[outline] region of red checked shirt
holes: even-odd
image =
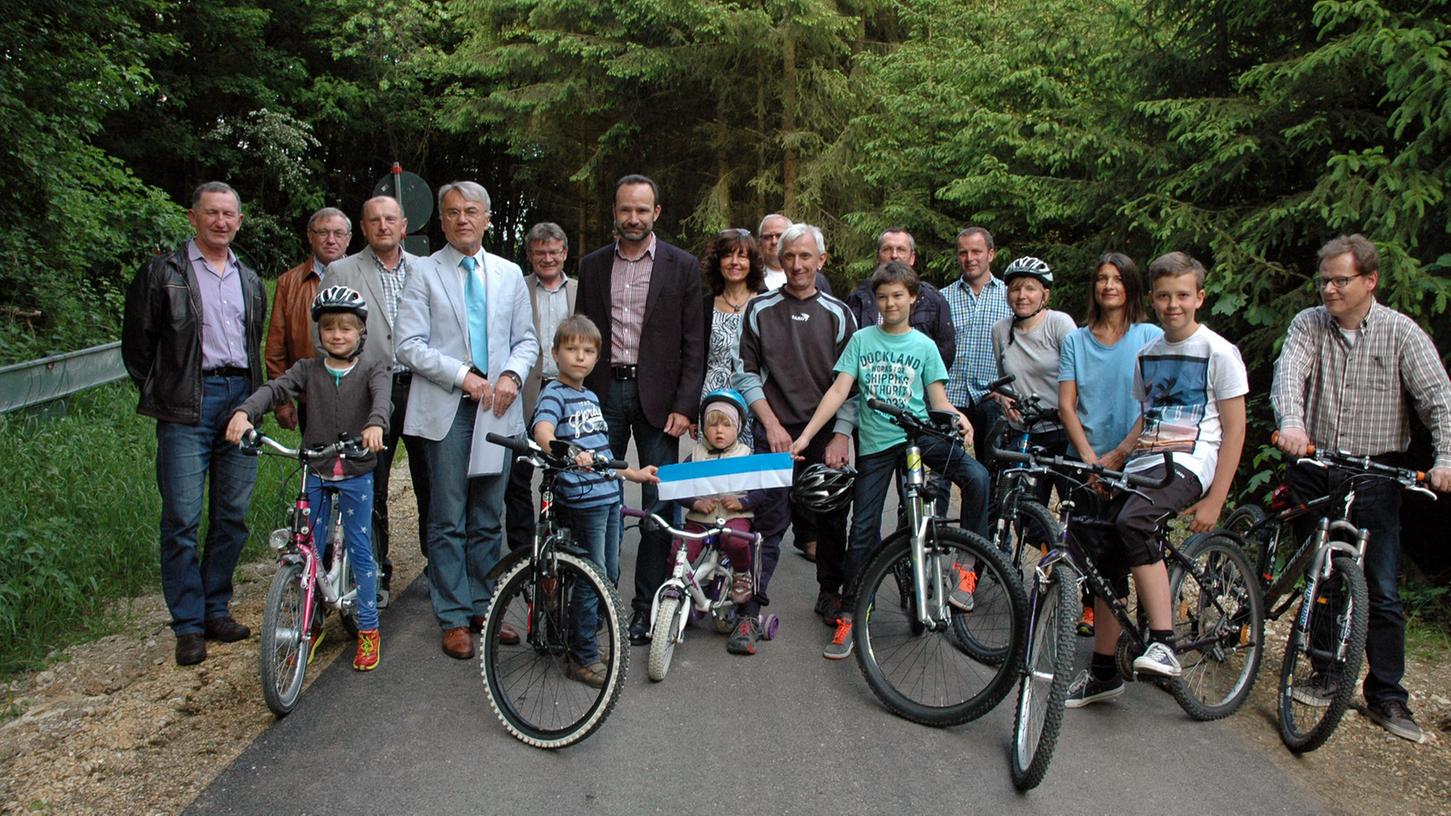
[[[633,365],[638,363],[638,352],[657,239],[652,232],[648,245],[640,255],[630,259],[621,253],[618,242],[616,244],[611,276],[611,363],[615,365]]]
[[[1451,385],[1431,339],[1413,320],[1374,301],[1352,345],[1324,306],[1303,310],[1292,321],[1276,366],[1270,399],[1280,428],[1304,429],[1316,446],[1363,456],[1405,451],[1410,443],[1409,408],[1405,395],[1410,396],[1422,420],[1431,431],[1436,451],[1435,467],[1451,467]]]

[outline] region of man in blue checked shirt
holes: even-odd
[[[999,376],[997,361],[992,352],[991,329],[996,322],[1012,314],[1005,297],[1005,282],[992,275],[991,264],[995,255],[995,244],[990,232],[981,226],[969,226],[960,231],[956,239],[958,264],[961,270],[961,278],[942,288],[941,293],[949,305],[956,338],[956,352],[950,366],[947,393],[948,399],[969,419],[975,440],[985,440],[992,423],[1001,413],[1000,405],[987,393],[987,385]],[[985,447],[979,442],[978,450]]]

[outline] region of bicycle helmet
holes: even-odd
[[[722,388],[710,392],[702,399],[700,407],[699,424],[704,427],[706,414],[714,406],[718,408],[724,407],[736,419],[738,431],[744,429],[749,414],[745,399],[736,389]]]
[[[361,354],[367,338],[366,323],[368,311],[367,303],[356,290],[345,286],[330,286],[319,291],[312,301],[311,312],[313,322],[317,323],[322,315],[333,313],[347,313],[355,315],[363,324],[357,347],[345,358],[350,361],[358,358]],[[317,350],[323,354],[327,353],[322,345],[320,332],[315,336]]]
[[[823,464],[814,464],[807,467],[795,480],[791,492],[792,500],[812,511],[820,513],[836,512],[844,508],[851,498],[856,471],[849,466],[834,469]]]
[[[1003,274],[1002,278],[1005,284],[1009,283],[1016,277],[1031,277],[1036,279],[1047,289],[1051,289],[1053,285],[1053,277],[1049,264],[1035,257],[1029,256],[1023,256],[1012,261]]]
[[[315,323],[322,314],[342,312],[354,314],[366,324],[368,310],[367,303],[356,290],[345,286],[330,286],[319,291],[312,301],[311,316]]]

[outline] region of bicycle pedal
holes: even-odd
[[[387,590],[383,590],[379,589],[377,595],[376,607],[379,609],[383,609],[388,607],[390,600],[390,592]]]

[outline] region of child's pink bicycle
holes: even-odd
[[[622,510],[624,517],[640,519],[641,530],[661,530],[683,541],[701,541],[703,546],[692,564],[685,545],[676,548],[673,571],[657,591],[652,602],[652,621],[648,676],[652,681],[661,682],[668,672],[676,646],[683,641],[688,624],[694,621],[702,622],[708,617],[717,633],[726,634],[732,631],[737,621],[736,606],[731,597],[732,565],[720,546],[721,536],[733,536],[748,543],[754,552],[759,553],[761,535],[733,530],[721,518],[705,530],[694,532],[673,527],[659,515],[627,507]],[[768,641],[775,637],[779,624],[778,616],[765,612],[759,619],[762,637]]]
[[[279,565],[266,598],[262,624],[259,663],[263,695],[269,709],[280,718],[294,709],[302,691],[313,640],[321,629],[321,621],[327,607],[338,610],[349,635],[356,636],[356,592],[343,535],[341,504],[335,495],[332,501],[328,543],[329,560],[326,565],[313,543],[312,512],[306,493],[307,462],[340,456],[351,459],[368,455],[358,438],[344,439],[322,448],[292,449],[254,430],[243,436],[242,450],[255,455],[266,452],[296,460],[302,465],[299,490],[286,527],[272,531],[268,545],[278,553]]]

